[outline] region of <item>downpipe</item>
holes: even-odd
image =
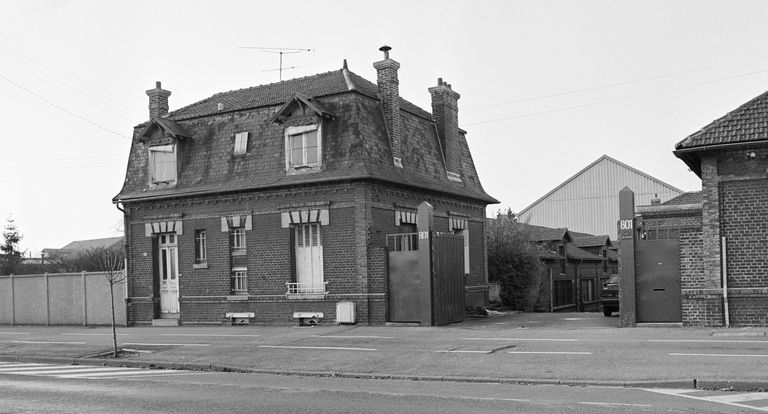
[[[722,236],[721,239],[721,260],[722,262],[721,267],[722,277],[723,299],[724,314],[725,326],[730,329],[729,302],[728,298],[727,265],[727,244],[726,237]]]

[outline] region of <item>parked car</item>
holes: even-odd
[[[618,274],[614,274],[602,286],[599,297],[599,302],[605,316],[607,317],[611,316],[612,312],[619,311],[619,287],[620,277]]]

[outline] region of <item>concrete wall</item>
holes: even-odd
[[[109,285],[103,272],[83,273],[74,273],[8,276],[0,276],[0,324],[15,325],[111,325],[111,307],[109,295]],[[126,325],[126,292],[125,281],[114,285],[115,319],[117,325]]]

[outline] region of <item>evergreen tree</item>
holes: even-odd
[[[13,220],[10,216],[6,221],[6,225],[3,231],[3,242],[0,246],[0,274],[4,275],[13,274],[20,263],[22,259],[22,252],[18,250],[18,245],[23,236],[19,232]]]

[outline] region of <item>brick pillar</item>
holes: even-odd
[[[167,115],[169,111],[168,97],[172,94],[170,91],[161,89],[161,82],[157,80],[155,89],[147,90],[146,93],[149,98],[149,109],[150,119],[154,118],[163,117]]]
[[[704,273],[704,281],[702,286],[694,286],[700,289],[717,289],[721,287],[721,261],[720,202],[720,179],[717,166],[717,158],[713,155],[702,155],[701,162],[701,172],[703,197],[702,214],[702,236],[703,248],[702,254]]]
[[[382,46],[379,50],[384,51],[384,60],[373,63],[373,67],[377,70],[377,76],[378,94],[383,110],[385,123],[390,142],[392,154],[395,165],[402,166],[401,162],[402,158],[401,141],[402,140],[400,110],[399,82],[397,72],[400,66],[399,63],[389,58],[389,51],[392,48],[388,46]]]
[[[458,122],[458,106],[457,102],[461,95],[452,90],[450,84],[443,82],[442,78],[438,78],[438,86],[427,88],[431,95],[432,101],[433,116],[435,120],[441,145],[445,159],[447,172],[461,173],[461,165],[460,142]]]
[[[635,218],[635,207],[634,192],[626,186],[619,193],[619,208],[620,212],[619,229],[619,249],[620,279],[620,289],[619,293],[620,299],[620,327],[631,327],[636,326],[636,298],[635,291],[636,287],[635,268],[635,243],[636,239]]]

